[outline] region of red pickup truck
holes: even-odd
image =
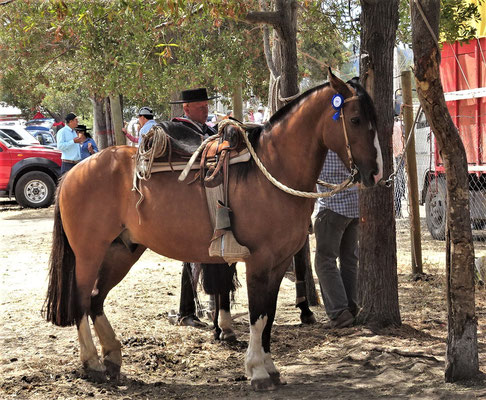
[[[21,206],[34,208],[47,207],[53,203],[56,187],[60,175],[61,159],[61,152],[57,150],[39,145],[21,147],[13,146],[0,138],[0,197],[14,197]]]

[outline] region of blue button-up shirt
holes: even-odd
[[[155,125],[156,125],[156,121],[152,119],[146,122],[140,130],[139,133],[140,137],[141,136],[145,134]]]
[[[323,198],[318,198],[318,213],[324,209],[329,209],[341,215],[351,218],[359,218],[359,205],[358,188],[355,184],[355,186],[340,192],[331,197]],[[319,179],[328,183],[339,184],[349,177],[350,173],[337,154],[329,150],[322,170],[321,171]],[[328,192],[332,190],[317,184],[317,191],[321,193],[324,192]]]
[[[59,130],[56,135],[57,143],[57,147],[62,153],[61,158],[65,160],[79,161],[81,159],[80,150],[80,145],[74,142],[74,140],[77,136],[76,132],[67,125]]]

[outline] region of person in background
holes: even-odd
[[[78,125],[75,129],[78,135],[81,139],[80,146],[81,144],[81,158],[82,160],[99,151],[95,141],[94,140],[85,125]]]
[[[260,105],[258,108],[256,114],[255,112],[253,116],[254,118],[254,123],[256,123],[260,124],[263,122],[264,114],[263,115],[264,110],[263,106]]]
[[[62,161],[61,168],[61,174],[63,174],[70,170],[76,164],[81,160],[81,155],[79,143],[81,142],[81,137],[80,139],[74,129],[78,126],[78,118],[73,112],[66,115],[66,125],[56,133],[57,147],[62,153],[61,157]]]
[[[138,115],[138,120],[140,127],[139,133],[139,137],[135,137],[129,133],[125,127],[122,130],[125,136],[130,140],[135,143],[139,143],[140,138],[145,134],[149,132],[149,130],[157,123],[154,119],[154,114],[152,109],[148,107],[144,106],[139,110]]]
[[[318,199],[318,213],[316,217],[314,228],[316,241],[315,270],[319,280],[325,309],[330,321],[325,327],[330,328],[342,328],[352,325],[358,312],[357,297],[356,293],[358,265],[359,201],[357,185],[329,197]],[[319,179],[329,183],[338,184],[344,181],[350,174],[348,170],[337,154],[329,150],[322,170]],[[318,185],[318,192],[326,192],[330,189]],[[339,269],[336,263],[338,256],[340,263]]]

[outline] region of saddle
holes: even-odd
[[[156,125],[143,137],[136,155],[134,182],[134,187],[142,196],[137,205],[143,200],[143,196],[137,185],[137,180],[146,180],[150,178],[151,173],[166,171],[184,170],[179,180],[184,180],[189,169],[200,169],[189,183],[193,183],[199,179],[206,189],[206,194],[211,221],[214,231],[209,250],[210,255],[222,257],[229,263],[239,261],[250,255],[249,250],[237,242],[231,230],[230,214],[232,210],[228,207],[228,194],[229,164],[248,161],[251,157],[242,136],[244,132],[230,121],[226,121],[220,126],[219,133],[205,140],[203,135],[199,134],[186,125],[173,121],[166,121]]]

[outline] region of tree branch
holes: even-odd
[[[281,23],[281,18],[279,14],[275,12],[259,11],[261,12],[251,12],[246,15],[244,19],[249,22],[255,24],[268,24],[274,27],[278,27]]]

